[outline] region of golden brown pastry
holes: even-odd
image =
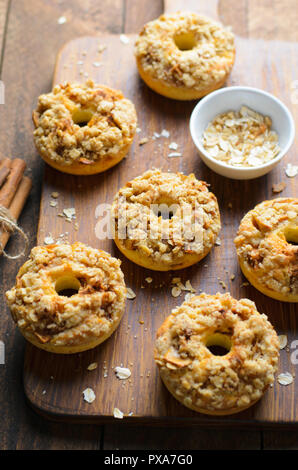
[[[141,77],[148,86],[158,93],[167,97],[179,100],[190,100],[197,99],[217,89],[223,85],[231,71],[235,57],[234,35],[220,24],[206,17],[192,13],[179,12],[174,14],[160,16],[159,18],[146,24],[138,36],[135,47],[135,53],[138,69]]]
[[[298,302],[298,198],[278,198],[260,203],[252,210],[247,213],[241,221],[235,243],[239,262],[243,273],[252,285],[264,294],[277,300],[289,302]]]
[[[158,330],[155,349],[155,361],[159,368],[162,380],[172,395],[185,406],[201,413],[216,415],[226,415],[239,412],[249,407],[261,398],[268,387],[272,384],[277,367],[279,352],[279,341],[276,333],[265,315],[258,312],[254,303],[247,299],[236,300],[227,293],[212,295],[203,294],[193,297],[175,309]],[[222,356],[212,347],[221,347]]]
[[[197,263],[208,254],[215,242],[220,229],[220,215],[216,197],[209,191],[206,182],[198,181],[193,174],[187,176],[180,173],[167,173],[156,169],[148,171],[129,182],[119,190],[114,199],[111,212],[114,223],[114,239],[120,251],[129,259],[139,265],[153,270],[164,271],[181,269]]]
[[[5,294],[14,320],[25,338],[39,348],[56,353],[75,353],[93,348],[107,339],[118,326],[124,311],[126,291],[123,274],[120,268],[120,261],[112,257],[106,252],[92,248],[78,242],[72,245],[66,244],[39,246],[32,249],[30,257],[20,269],[17,275],[15,286]]]
[[[123,159],[131,146],[136,129],[137,118],[135,108],[132,102],[124,97],[120,91],[114,90],[103,85],[94,84],[93,80],[89,80],[84,84],[72,84],[68,83],[55,86],[51,93],[41,95],[38,100],[37,108],[33,113],[33,121],[35,126],[34,141],[37,149],[42,158],[51,166],[63,172],[78,175],[88,175],[102,172],[115,165]]]

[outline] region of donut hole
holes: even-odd
[[[186,33],[179,33],[174,36],[174,42],[178,49],[182,51],[186,51],[191,50],[197,45],[197,41],[194,34],[190,32]]]
[[[287,243],[294,245],[298,245],[298,226],[291,226],[287,228],[284,233]]]
[[[72,114],[72,116],[73,122],[81,127],[87,126],[94,114],[91,109],[76,109]]]
[[[206,344],[205,344],[208,350],[215,356],[224,356],[230,352],[232,345],[231,337],[229,335],[222,333],[214,333],[207,338]]]
[[[57,293],[59,296],[63,296],[70,297],[77,294],[81,286],[81,285],[78,279],[72,275],[66,275],[68,276],[63,276],[57,279],[55,285],[55,289]]]
[[[151,209],[157,218],[162,217],[162,219],[166,220],[170,220],[175,214],[177,212],[178,206],[177,204],[169,203],[165,202],[161,202],[161,203],[151,205]]]

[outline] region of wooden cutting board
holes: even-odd
[[[209,417],[195,413],[179,404],[162,385],[153,360],[153,349],[156,331],[173,307],[183,302],[184,294],[177,298],[171,296],[171,277],[181,276],[182,283],[189,279],[198,292],[203,291],[211,294],[228,291],[237,298],[247,297],[255,301],[260,312],[266,313],[279,333],[288,335],[288,346],[297,338],[297,305],[278,302],[266,297],[250,286],[243,286],[244,279],[238,267],[233,241],[241,218],[250,209],[265,199],[276,197],[272,192],[272,184],[284,181],[288,184],[280,196],[295,196],[295,180],[285,177],[284,168],[287,162],[297,163],[295,145],[275,170],[265,177],[249,181],[236,181],[217,176],[200,161],[191,139],[188,128],[189,118],[195,102],[187,103],[176,102],[159,96],[145,86],[138,75],[133,54],[134,36],[129,36],[129,44],[121,43],[119,36],[106,35],[97,37],[82,37],[67,43],[58,56],[53,83],[68,81],[85,81],[87,76],[97,81],[119,89],[136,104],[139,132],[129,154],[120,164],[103,174],[89,177],[77,177],[64,174],[45,166],[38,233],[38,243],[43,245],[45,237],[51,235],[56,239],[63,233],[70,242],[78,240],[107,251],[121,259],[127,285],[136,292],[135,300],[127,300],[126,311],[120,326],[111,338],[96,349],[72,356],[60,356],[44,352],[28,344],[26,349],[24,369],[24,388],[28,400],[37,411],[52,419],[101,422],[113,419],[114,406],[124,412],[126,421],[159,423],[248,424],[289,424],[298,422],[298,403],[294,396],[298,386],[296,381],[290,386],[281,386],[276,382],[259,403],[246,411],[230,417]],[[175,273],[158,273],[143,269],[131,263],[121,255],[111,240],[99,240],[96,236],[96,229],[99,219],[96,210],[99,203],[110,203],[119,187],[153,166],[166,171],[194,172],[198,178],[208,182],[218,199],[222,216],[221,245],[214,248],[207,258],[197,265]],[[298,43],[273,42],[236,37],[237,56],[235,66],[227,85],[245,85],[259,87],[276,95],[290,108],[297,124],[298,111],[292,86],[298,75]],[[206,2],[189,2],[187,8],[216,17],[216,0]],[[295,375],[295,366],[290,362],[293,351],[290,347],[281,352],[279,373],[288,371]],[[116,378],[113,368],[122,365],[132,370],[131,380],[121,381]],[[76,226],[58,215],[65,208],[76,208]],[[91,405],[83,401],[82,391],[89,386],[95,391],[96,399]],[[176,141],[183,156],[169,159],[169,144]],[[181,1],[167,0],[166,11],[176,11],[181,5]],[[160,133],[164,128],[170,132],[170,138],[151,139],[154,132]],[[51,195],[54,191],[59,193],[57,208],[50,205]],[[98,368],[90,372],[87,368],[91,362],[98,362]],[[150,141],[141,147],[138,142],[146,136]],[[102,53],[98,52],[100,44],[107,46]],[[150,285],[144,279],[149,276],[154,279]],[[228,286],[223,290],[220,279]],[[234,281],[229,280],[232,274],[236,275]]]

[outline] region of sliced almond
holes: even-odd
[[[95,370],[98,366],[97,362],[92,362],[94,363],[90,363],[87,368],[88,372],[89,371]]]
[[[83,397],[85,402],[91,403],[95,400],[96,396],[92,388],[87,388],[81,393],[83,393]]]
[[[277,379],[279,383],[279,384],[287,386],[288,385],[292,384],[294,379],[291,373],[287,372],[286,372],[278,375]]]
[[[164,359],[165,361],[171,364],[177,368],[182,368],[188,366],[192,362],[190,358],[184,359],[182,358],[178,355],[172,354],[174,353],[170,350],[165,354]]]
[[[126,298],[131,300],[136,298],[136,294],[134,292],[131,288],[127,287]]]
[[[115,407],[113,411],[113,416],[118,419],[123,419],[124,415],[124,413],[119,409]]]

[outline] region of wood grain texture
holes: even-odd
[[[157,328],[175,305],[184,299],[173,299],[170,294],[170,273],[163,274],[153,273],[133,265],[118,252],[111,240],[98,240],[95,234],[96,224],[96,208],[99,203],[111,203],[114,193],[128,180],[155,166],[165,170],[191,172],[211,184],[211,188],[218,198],[223,222],[221,237],[222,242],[201,264],[175,274],[181,276],[183,282],[190,279],[195,288],[212,294],[222,290],[218,279],[225,281],[232,295],[238,298],[248,297],[255,301],[260,311],[267,314],[279,333],[287,333],[290,344],[296,333],[295,305],[289,305],[270,300],[251,287],[242,287],[244,279],[238,267],[233,242],[239,222],[246,211],[262,200],[273,197],[271,185],[285,179],[284,162],[268,176],[249,182],[224,179],[213,173],[199,160],[188,132],[188,121],[194,103],[178,103],[163,98],[150,91],[140,80],[136,72],[133,54],[133,36],[128,45],[123,45],[117,36],[104,36],[100,38],[85,37],[69,42],[59,55],[54,82],[83,80],[82,70],[97,81],[121,89],[136,105],[141,133],[137,135],[131,151],[127,158],[117,166],[103,174],[92,177],[69,177],[46,167],[42,197],[38,240],[40,244],[49,233],[55,237],[67,231],[69,241],[79,240],[105,250],[122,259],[126,282],[137,294],[136,300],[127,302],[126,313],[120,327],[110,340],[94,350],[80,355],[62,358],[36,350],[33,346],[27,346],[24,380],[27,397],[41,412],[56,416],[102,422],[112,418],[114,406],[119,408],[127,415],[134,412],[126,421],[142,420],[148,422],[155,420],[215,424],[294,423],[297,419],[298,410],[294,395],[295,385],[284,387],[276,384],[257,405],[240,414],[222,419],[205,417],[188,410],[176,402],[163,387],[154,364],[152,352]],[[295,78],[294,59],[298,51],[297,44],[251,40],[237,38],[237,60],[229,83],[261,87],[277,95],[291,108],[297,122],[298,117],[296,107],[291,104],[291,81]],[[78,230],[56,214],[66,207],[76,207]],[[113,367],[122,364],[132,369],[132,380],[124,383],[115,378]],[[169,140],[152,140],[141,148],[137,142],[144,136],[149,137],[165,128],[171,132]],[[168,145],[173,139],[183,151],[183,158],[168,159]],[[96,391],[96,399],[92,405],[83,402],[82,392],[88,385]],[[294,371],[287,352],[281,354],[280,371]],[[101,58],[103,67],[94,67],[99,43],[108,45]],[[49,206],[52,191],[60,192],[57,209]],[[294,195],[294,180],[288,180],[284,195]],[[86,370],[88,363],[98,361],[98,369],[91,373]],[[285,160],[295,162],[294,146]],[[149,287],[144,280],[150,274],[154,280]],[[229,281],[232,273],[236,275],[235,281]],[[105,366],[109,375],[104,378]],[[84,61],[83,65],[77,65],[78,61]]]

